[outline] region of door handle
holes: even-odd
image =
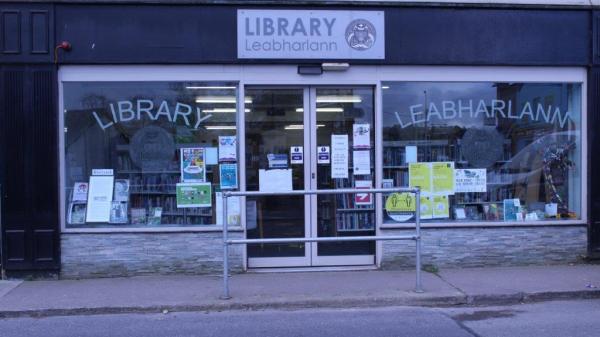
[[[311,178],[314,179],[316,178],[316,175],[313,171],[311,174]]]

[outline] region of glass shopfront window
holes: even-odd
[[[421,218],[428,222],[521,222],[574,220],[582,219],[582,176],[583,172],[582,151],[582,97],[580,84],[560,83],[429,82],[383,82],[382,86],[383,100],[383,186],[421,186],[423,193],[421,200]],[[384,224],[414,221],[412,217],[387,203],[384,212]]]
[[[207,225],[222,224],[220,190],[238,188],[238,164],[236,130],[237,88],[235,83],[163,82],[64,82],[64,185],[66,228],[125,227],[157,227]],[[229,224],[239,223],[239,205],[228,204]]]

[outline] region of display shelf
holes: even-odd
[[[340,209],[336,209],[336,211],[341,212],[352,212],[369,211],[373,211],[376,209],[372,208],[338,208]]]
[[[180,171],[172,170],[163,170],[153,171],[133,170],[117,170],[117,174],[178,174],[182,173]]]
[[[364,228],[354,229],[339,229],[336,231],[341,232],[361,232],[368,231],[372,231],[375,229],[372,227],[368,228]]]

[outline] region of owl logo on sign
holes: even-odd
[[[364,19],[355,19],[347,26],[345,34],[348,45],[353,49],[361,51],[369,49],[374,45],[376,38],[376,31],[374,26],[368,21]]]

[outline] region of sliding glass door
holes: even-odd
[[[245,115],[246,183],[248,191],[284,191],[310,189],[367,188],[374,185],[374,134],[372,130],[374,118],[372,87],[325,88],[317,87],[245,87]],[[246,208],[247,238],[283,238],[375,235],[375,201],[373,196],[368,194],[350,195],[337,195],[301,196],[271,196],[247,199]],[[375,242],[329,243],[254,244],[247,246],[248,266],[253,267],[289,267],[335,265],[374,265]]]

